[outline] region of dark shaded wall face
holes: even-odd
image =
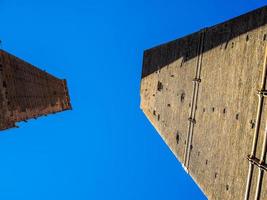
[[[3,81],[3,74],[4,64],[4,56],[2,51],[0,51],[0,112],[0,130],[1,130],[13,127],[16,125],[8,119],[8,112],[6,95],[6,82]]]
[[[199,32],[197,32],[162,45],[149,49],[144,52],[143,64],[142,73],[142,78],[143,78],[149,75],[179,59],[182,58],[184,63],[185,62],[197,56],[197,52],[190,48],[191,46],[200,41],[200,36]],[[203,53],[204,53],[226,43],[227,43],[234,38],[265,25],[267,22],[267,6],[265,6],[256,10],[240,16],[226,22],[205,29],[205,37],[209,40],[205,44]]]
[[[70,101],[66,84],[66,81],[57,78],[8,53],[4,51],[1,51],[2,59],[2,80],[3,94],[6,101],[5,105],[8,111],[5,117],[14,122],[25,120],[36,117],[69,109],[71,108]]]

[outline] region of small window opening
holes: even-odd
[[[162,83],[158,81],[157,88],[158,91],[161,91],[163,88],[163,84]]]
[[[176,139],[176,143],[179,144],[179,132],[177,132]]]
[[[185,99],[185,93],[182,93],[180,98],[180,102],[183,103]]]

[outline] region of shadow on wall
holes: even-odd
[[[170,42],[147,50],[144,53],[142,73],[142,78],[143,78],[151,74],[169,64],[182,57],[182,62],[185,62],[199,55],[196,46],[200,43],[202,30],[179,39]],[[267,22],[267,6],[255,10],[248,13],[232,19],[226,22],[204,29],[205,33],[204,46],[203,53],[221,45],[222,44],[226,43],[226,48],[230,40],[241,35],[265,25]],[[249,40],[249,35],[247,35],[246,40]],[[265,34],[263,40],[267,39]]]

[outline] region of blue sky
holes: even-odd
[[[7,200],[23,199],[28,200],[121,200],[169,200],[186,199],[201,200],[206,198],[186,173],[139,108],[140,98],[139,93],[143,50],[171,40],[228,19],[264,5],[264,1],[232,0],[186,0],[182,1],[166,0],[137,0],[133,1],[121,0],[106,1],[96,0],[91,1],[79,0],[74,1],[64,0],[30,1],[0,0],[0,38],[3,42],[4,49],[59,77],[67,79],[74,110],[19,124],[20,128],[5,131],[0,134],[0,199]]]

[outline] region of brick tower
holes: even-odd
[[[61,80],[49,74],[14,56],[0,49],[0,107],[1,111],[0,116],[0,130],[16,127],[15,123],[21,121],[26,121],[27,119],[36,118],[43,115],[71,109],[70,100],[67,87],[66,80]]]
[[[141,108],[147,117],[180,162],[210,200],[267,200],[266,154],[267,136],[266,128],[267,112],[266,64],[267,56],[267,6],[217,25],[207,28],[171,42],[146,50],[144,54],[141,87]]]

